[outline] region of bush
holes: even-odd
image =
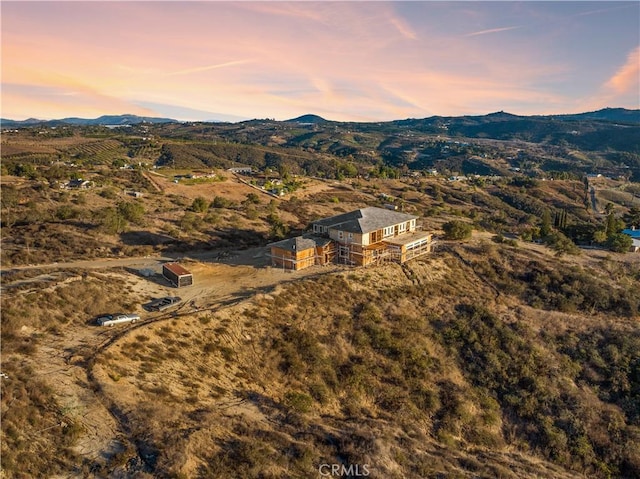
[[[461,221],[457,220],[453,220],[444,224],[443,229],[445,233],[445,239],[454,240],[462,240],[470,238],[472,234],[473,228],[471,224]]]
[[[544,242],[550,247],[555,250],[557,255],[560,256],[563,254],[577,255],[581,252],[579,248],[575,245],[575,243],[561,232],[556,231],[545,237]]]
[[[216,208],[228,208],[231,204],[231,202],[225,198],[219,196],[215,196],[211,204],[211,207]]]
[[[247,194],[247,201],[250,203],[256,204],[260,204],[260,200],[259,196],[255,193],[252,192]]]
[[[193,200],[191,207],[192,211],[202,213],[207,211],[209,207],[209,203],[207,201],[204,197],[199,196]]]
[[[143,206],[139,203],[135,202],[120,202],[117,208],[117,212],[121,215],[124,220],[129,221],[136,224],[142,224],[144,220],[145,211]]]
[[[607,248],[614,252],[623,253],[629,251],[633,243],[632,237],[622,233],[613,233],[608,239],[606,243]]]
[[[288,392],[285,396],[285,403],[288,407],[296,412],[302,413],[309,412],[313,404],[313,399],[308,395],[303,393],[295,392]]]
[[[80,211],[76,208],[74,208],[69,205],[62,205],[56,209],[55,213],[55,217],[60,220],[64,220],[77,218],[80,214]]]

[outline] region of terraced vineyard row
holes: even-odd
[[[134,146],[129,149],[129,157],[134,158],[142,158],[157,159],[160,155],[161,150],[159,146],[141,145],[139,146]]]
[[[89,159],[93,162],[109,162],[116,158],[126,156],[126,150],[122,143],[116,140],[110,139],[75,145],[64,152],[70,156],[80,160]]]

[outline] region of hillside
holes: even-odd
[[[125,277],[128,292],[118,292],[113,281],[123,273],[90,273],[88,280],[28,293],[29,300],[3,294],[4,322],[3,369],[12,381],[4,385],[4,433],[3,468],[9,477],[18,477],[15,450],[29,458],[27,474],[74,472],[81,477],[122,474],[126,477],[279,477],[311,477],[321,463],[367,464],[374,477],[549,477],[635,477],[640,469],[637,398],[640,334],[637,327],[640,268],[621,259],[590,257],[582,266],[569,259],[560,261],[542,250],[501,246],[479,237],[467,245],[444,245],[429,258],[408,263],[330,273],[271,289],[226,307],[214,299],[210,307],[199,301],[201,312],[186,311],[96,339],[85,319],[105,304],[81,311],[66,309],[64,322],[46,316],[44,308],[68,297],[85,298],[99,290],[105,301],[136,302],[141,281]],[[53,359],[44,376],[29,375],[56,344],[63,346],[73,332],[77,346],[65,350],[66,368]],[[84,449],[97,442],[112,450],[106,463],[92,453],[79,463],[74,455],[79,441]],[[63,442],[54,442],[55,432],[40,434],[32,449],[24,442],[33,432],[61,421],[66,424]],[[15,312],[28,306],[32,321],[26,330]],[[45,417],[38,417],[43,403],[54,399]],[[65,371],[83,382],[68,387]],[[83,403],[89,387],[98,405]],[[209,265],[191,265],[201,276]]]
[[[619,231],[640,224],[640,185],[634,180],[635,143],[604,134],[616,125],[592,120],[572,124],[602,132],[606,139],[597,151],[552,143],[564,127],[534,126],[527,141],[510,137],[522,120],[500,112],[487,118],[463,118],[449,124],[419,120],[384,125],[331,123],[310,125],[260,120],[235,124],[142,124],[114,130],[99,126],[35,127],[3,132],[1,189],[2,429],[2,475],[8,479],[38,477],[121,478],[316,477],[322,464],[359,465],[378,478],[634,478],[640,476],[640,288],[640,254],[630,252]],[[437,237],[433,253],[403,264],[382,264],[360,268],[334,264],[292,272],[271,266],[268,243],[304,232],[311,221],[368,206],[384,207],[415,215],[422,228]],[[175,290],[159,273],[166,261],[179,261],[194,274],[194,285]],[[138,312],[142,321],[108,328],[96,326],[96,317],[119,312]],[[144,308],[152,299],[180,296],[175,308],[157,313]],[[477,132],[477,138],[445,134],[443,127]],[[485,136],[504,127],[505,140]],[[434,125],[441,133],[425,132]]]

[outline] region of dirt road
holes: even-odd
[[[91,318],[77,318],[59,325],[54,333],[34,328],[26,317],[20,335],[38,337],[38,348],[30,359],[38,365],[37,374],[51,386],[58,402],[71,420],[81,424],[84,432],[77,442],[76,452],[92,461],[100,463],[132,445],[126,412],[117,410],[100,388],[93,374],[93,365],[96,357],[121,338],[133,334],[144,334],[145,329],[156,325],[160,321],[172,320],[179,316],[203,315],[240,302],[260,292],[267,292],[281,283],[342,270],[341,266],[316,267],[294,272],[271,267],[266,247],[237,251],[221,250],[192,252],[186,257],[180,257],[183,264],[194,274],[194,284],[180,289],[173,288],[160,276],[161,264],[179,258],[166,256],[101,259],[25,266],[2,270],[3,274],[12,271],[47,270],[33,277],[11,281],[11,275],[4,276],[2,285],[4,298],[11,303],[11,296],[34,293],[47,294],[57,288],[73,288],[75,283],[115,284],[122,285],[122,291],[135,304],[134,309],[143,317],[140,323],[104,328],[91,324]],[[148,313],[140,307],[151,298],[177,295],[183,299],[181,306],[166,313]],[[135,272],[149,269],[156,274],[146,277]],[[91,272],[86,279],[82,272]]]

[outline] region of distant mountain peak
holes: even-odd
[[[523,118],[517,115],[503,111],[497,111],[499,112],[494,112],[475,118],[484,118],[488,120],[496,121],[509,121],[518,119]]]
[[[150,117],[144,117],[131,114],[124,114],[122,115],[104,115],[97,118],[89,119],[70,117],[61,119],[47,120],[41,120],[33,118],[25,120],[19,121],[7,119],[1,119],[2,126],[10,128],[14,127],[33,126],[37,125],[48,126],[71,125],[79,125],[83,126],[90,125],[127,125],[145,123],[174,123],[178,120],[168,118]]]
[[[325,123],[329,121],[317,115],[313,114],[306,114],[289,120],[285,120],[285,122],[296,123],[305,123],[310,124]]]

